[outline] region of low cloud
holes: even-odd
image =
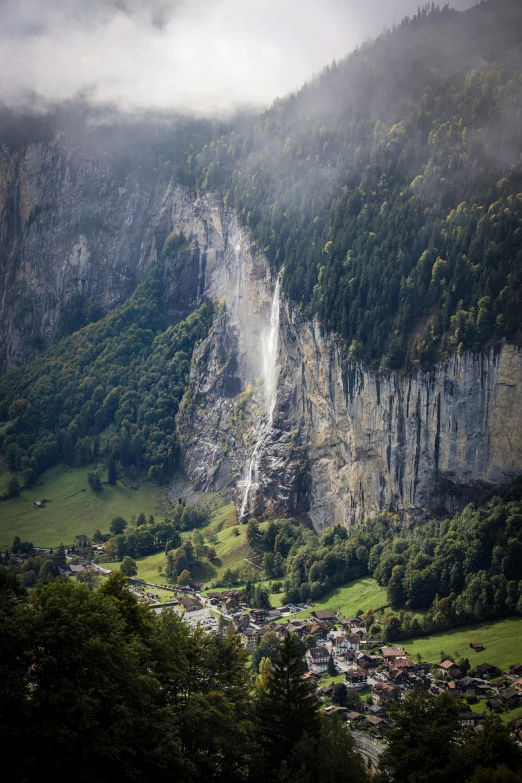
[[[384,27],[416,11],[419,0],[0,0],[2,23],[0,31],[0,100],[12,107],[53,103],[82,96],[95,104],[112,104],[125,111],[148,110],[178,110],[206,114],[227,112],[243,106],[266,106],[276,97],[295,89],[330,61],[343,56],[370,36],[377,35]],[[455,7],[463,8],[473,4],[467,0],[456,0]]]

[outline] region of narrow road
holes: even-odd
[[[384,743],[366,734],[355,731],[351,731],[354,742],[359,751],[364,757],[367,763],[368,769],[373,769],[377,767],[379,763],[379,759],[386,747]]]

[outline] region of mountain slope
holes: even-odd
[[[284,288],[286,294],[346,339],[353,355],[394,368],[408,362],[427,363],[458,348],[478,350],[492,340],[521,338],[522,246],[522,7],[512,0],[490,0],[464,13],[431,7],[324,72],[294,96],[277,102],[248,132],[235,132],[206,147],[198,157],[200,186],[221,189],[276,266],[285,265]]]
[[[163,267],[153,267],[128,302],[111,315],[56,343],[32,363],[12,371],[0,380],[0,411],[2,419],[10,419],[5,431],[0,437],[7,464],[11,470],[22,471],[24,484],[29,486],[40,472],[60,460],[68,464],[88,464],[96,454],[96,435],[113,422],[118,432],[106,450],[120,461],[123,468],[148,469],[153,480],[162,481],[177,463],[179,457],[174,418],[187,385],[192,353],[196,344],[206,336],[212,323],[213,306],[209,303],[180,323],[165,329],[161,308],[163,289]]]

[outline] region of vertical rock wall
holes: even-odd
[[[256,429],[264,413],[265,397],[261,380],[262,370],[261,334],[269,327],[272,295],[275,282],[267,259],[251,241],[248,231],[240,227],[235,215],[223,207],[216,196],[206,196],[194,203],[184,197],[183,192],[176,191],[172,221],[176,231],[192,236],[201,257],[201,295],[222,303],[222,313],[216,320],[208,338],[196,351],[192,362],[190,391],[185,397],[178,415],[177,424],[183,450],[185,471],[198,490],[213,491],[225,488],[240,506],[248,462],[253,446]]]
[[[105,312],[111,311],[128,297],[142,277],[145,270],[161,249],[168,229],[163,218],[164,204],[170,193],[169,182],[160,178],[156,170],[138,171],[136,165],[131,173],[115,172],[105,157],[88,150],[76,148],[64,137],[58,136],[51,142],[30,144],[16,152],[0,149],[0,371],[28,362],[47,344],[54,333],[63,303],[76,295],[83,295],[87,300],[96,301]]]
[[[279,442],[293,434],[305,446],[308,510],[316,530],[337,523],[352,524],[379,510],[390,510],[414,519],[430,513],[453,511],[481,491],[510,481],[522,473],[522,351],[511,345],[499,346],[479,355],[466,353],[449,358],[430,373],[419,371],[407,376],[396,373],[379,373],[349,359],[339,341],[323,332],[318,323],[303,319],[296,308],[286,302],[281,319],[281,369],[278,404]],[[268,494],[276,497],[281,449],[276,440],[266,462]]]

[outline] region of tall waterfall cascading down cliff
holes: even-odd
[[[233,214],[222,208],[216,198],[208,197],[191,203],[181,191],[176,196],[171,224],[196,238],[206,260],[204,292],[216,300],[224,297],[227,307],[193,357],[190,392],[177,418],[185,471],[198,490],[224,490],[235,500],[240,516],[308,515],[317,531],[334,524],[354,524],[384,510],[405,518],[422,519],[433,513],[451,513],[481,492],[510,481],[522,473],[522,351],[505,343],[477,355],[467,352],[450,357],[428,371],[416,370],[409,375],[375,370],[351,359],[342,342],[304,314],[273,285],[273,275],[268,260]],[[255,381],[264,378],[264,387]]]
[[[279,329],[280,307],[280,288],[281,272],[277,278],[271,308],[269,328],[261,336],[263,381],[264,385],[265,399],[267,411],[266,420],[261,420],[256,436],[256,442],[249,462],[243,498],[240,511],[240,518],[242,521],[250,510],[251,492],[259,487],[259,469],[260,455],[263,444],[269,435],[273,424],[274,411],[277,399]]]

